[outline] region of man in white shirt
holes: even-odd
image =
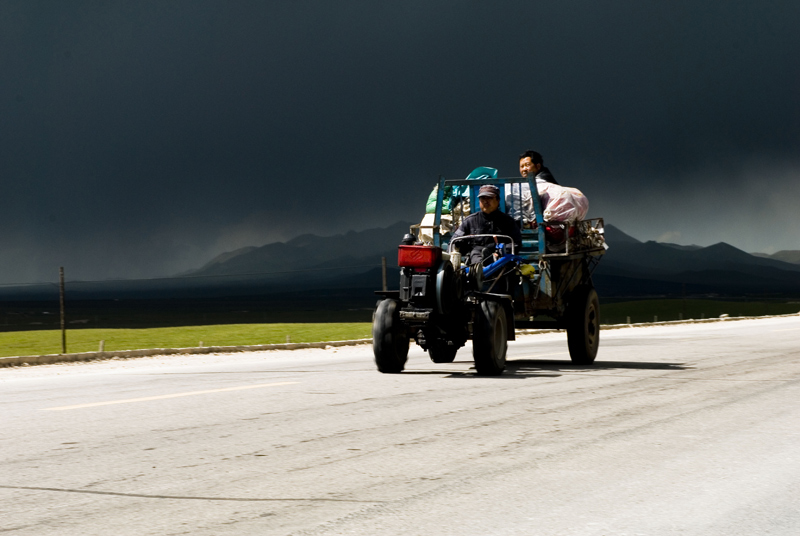
[[[506,205],[506,212],[521,224],[522,228],[529,228],[535,219],[534,211],[530,188],[528,183],[509,184],[505,185]],[[524,178],[535,177],[537,189],[542,190],[541,186],[547,183],[558,184],[553,177],[548,168],[544,167],[541,154],[535,151],[529,150],[520,155],[519,160],[520,176]]]

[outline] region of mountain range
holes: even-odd
[[[387,282],[390,289],[398,286],[397,246],[411,224],[401,221],[390,226],[328,237],[306,234],[287,241],[243,248],[221,254],[195,270],[164,279],[97,282],[68,281],[68,295],[74,299],[197,299],[232,297],[281,296],[283,301],[310,300],[332,300],[323,296],[348,297],[364,303],[374,299],[373,291],[382,286],[381,257],[387,258]],[[722,242],[706,247],[638,240],[612,225],[605,225],[605,237],[609,247],[593,274],[594,283],[603,298],[640,298],[657,296],[800,297],[800,251],[784,251],[772,255],[748,253]],[[51,283],[38,286],[0,288],[0,301],[50,299],[57,290]]]
[[[605,232],[609,248],[596,269],[594,279],[601,295],[618,296],[709,294],[746,296],[751,295],[800,294],[800,265],[783,259],[795,259],[788,252],[772,255],[748,253],[722,242],[707,247],[640,241],[611,225],[606,225]],[[193,276],[269,275],[275,283],[304,279],[304,286],[323,285],[341,288],[346,286],[379,288],[381,257],[386,257],[389,270],[389,286],[395,285],[397,243],[408,230],[409,222],[399,222],[389,227],[329,237],[304,235],[283,243],[268,244],[257,248],[246,248],[218,256],[199,269],[187,274]]]
[[[398,222],[386,228],[365,230],[359,232],[351,231],[342,235],[323,237],[311,234],[305,234],[285,242],[272,243],[259,247],[248,247],[225,253],[214,258],[200,268],[181,274],[187,276],[206,276],[259,274],[279,276],[300,271],[323,271],[353,266],[355,267],[380,266],[381,257],[396,258],[397,245],[410,226],[409,222]]]
[[[753,255],[761,257],[770,258],[794,264],[800,264],[800,250],[782,250],[773,254],[759,253],[753,253]]]
[[[800,264],[783,261],[765,254],[753,255],[722,242],[707,247],[678,245],[651,241],[642,242],[610,225],[606,225],[606,240],[610,247],[594,274],[594,281],[601,295],[613,296],[668,295],[703,295],[712,294],[728,296],[761,296],[800,295]]]

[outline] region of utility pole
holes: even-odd
[[[67,354],[66,345],[65,313],[65,300],[64,296],[65,292],[64,277],[64,267],[59,267],[59,290],[60,312],[61,341],[62,349],[62,354]]]
[[[685,316],[686,318],[686,284],[687,283],[683,282],[682,287],[682,311],[681,319],[682,321]]]
[[[387,264],[386,257],[382,257],[382,290],[385,291],[388,289],[387,284]]]

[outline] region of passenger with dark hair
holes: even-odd
[[[548,168],[543,166],[543,159],[540,153],[532,150],[528,150],[521,154],[519,158],[520,177],[526,178],[532,173],[536,179],[554,184],[558,184],[551,173]]]
[[[506,185],[505,191],[507,212],[525,228],[532,226],[535,218],[530,188],[527,183],[520,184]],[[542,155],[535,151],[529,150],[519,155],[519,164],[520,176],[524,178],[535,178],[535,184],[540,185],[545,183],[558,184],[548,168],[544,167]]]

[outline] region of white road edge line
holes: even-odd
[[[48,408],[40,408],[45,411],[57,411],[77,409],[101,406],[119,404],[141,402],[165,399],[214,393],[278,386],[297,384],[301,382],[291,381],[293,382],[281,382],[234,387],[216,389],[172,394],[112,401],[99,402]]]

